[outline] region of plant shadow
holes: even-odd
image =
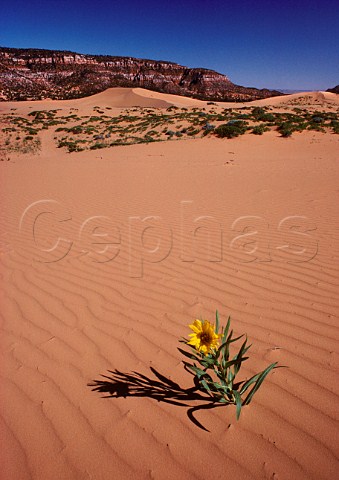
[[[206,431],[209,431],[195,418],[194,414],[199,410],[208,409],[219,407],[225,405],[218,403],[212,398],[206,395],[202,394],[195,378],[195,386],[188,389],[183,388],[178,384],[169,379],[151,367],[150,369],[156,379],[151,378],[138,372],[124,373],[117,370],[113,371],[109,370],[110,376],[106,375],[100,375],[105,380],[95,380],[87,385],[94,391],[102,393],[108,393],[102,398],[135,397],[147,397],[159,401],[182,407],[188,407],[187,414],[188,418],[198,427]],[[203,403],[192,407],[188,402],[199,401]]]

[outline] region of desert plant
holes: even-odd
[[[236,416],[239,420],[242,407],[249,404],[265,379],[270,372],[277,367],[277,362],[271,364],[262,371],[245,380],[236,381],[243,362],[249,358],[246,354],[252,345],[247,345],[247,336],[236,354],[231,356],[230,352],[232,344],[245,335],[233,338],[233,330],[230,331],[230,316],[225,327],[219,332],[219,316],[217,310],[215,326],[208,321],[196,320],[189,326],[193,331],[190,335],[190,341],[184,338],[179,341],[190,347],[190,352],[177,348],[182,354],[194,362],[183,361],[186,370],[193,375],[197,388],[207,393],[215,402],[227,405],[232,404],[236,405]]]
[[[332,120],[330,126],[332,127],[333,133],[338,134],[339,134],[339,122],[334,120]]]
[[[315,115],[313,116],[312,117],[311,122],[313,123],[320,124],[324,123],[324,119],[321,116]]]
[[[96,143],[90,146],[91,151],[92,150],[105,148],[107,145],[103,143]]]
[[[252,115],[256,118],[260,120],[260,117],[266,113],[264,108],[260,107],[254,107],[252,110]]]
[[[200,130],[198,129],[194,129],[187,132],[188,137],[189,136],[194,136],[200,133]]]
[[[260,121],[269,122],[274,122],[275,120],[275,115],[271,113],[266,113],[262,115],[261,114]]]
[[[256,135],[262,135],[264,132],[269,131],[269,128],[262,124],[260,125],[254,126],[252,129],[252,133]]]
[[[286,138],[291,137],[293,132],[296,130],[295,125],[294,125],[290,122],[283,122],[279,125],[278,130],[279,134],[280,133],[282,137]]]
[[[206,122],[202,128],[204,130],[208,132],[210,132],[215,129],[215,126],[211,124],[208,121],[207,124]]]
[[[232,138],[236,137],[245,133],[247,129],[247,122],[243,121],[236,121],[234,120],[227,123],[228,124],[223,124],[215,128],[214,132],[218,137],[222,138],[226,137],[227,138]]]

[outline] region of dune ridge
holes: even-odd
[[[177,95],[160,93],[142,88],[130,88],[117,87],[108,89],[103,92],[79,99],[67,100],[47,100],[0,102],[0,113],[7,112],[14,108],[19,112],[28,112],[32,109],[42,107],[45,109],[60,108],[80,108],[85,111],[97,105],[121,109],[136,106],[142,107],[165,108],[170,106],[187,107],[206,107],[210,102]],[[264,99],[247,102],[211,102],[216,105],[228,108],[240,108],[246,106],[270,106],[274,107],[287,106],[297,104],[308,106],[313,106],[339,105],[339,99],[337,94],[323,91],[318,92],[308,92],[285,95]]]

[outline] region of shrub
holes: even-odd
[[[276,117],[275,116],[274,114],[270,113],[266,113],[265,109],[260,107],[254,107],[252,111],[252,115],[257,121],[274,122]]]
[[[260,117],[261,122],[262,121],[269,122],[274,122],[275,120],[275,115],[271,113],[266,113],[264,114]]]
[[[199,129],[194,129],[187,132],[188,137],[189,136],[193,136],[197,135],[200,131]]]
[[[308,125],[308,129],[311,130],[320,132],[325,133],[325,130],[321,125],[317,124],[311,123]]]
[[[247,127],[246,122],[238,121],[237,122],[233,121],[233,123],[228,122],[228,124],[224,124],[217,127],[214,131],[217,136],[221,138],[233,138],[241,135],[245,133],[247,129]]]
[[[91,151],[92,150],[105,148],[107,146],[103,143],[95,143],[95,144],[90,146]]]
[[[269,128],[264,125],[256,125],[258,126],[254,126],[252,130],[252,133],[256,135],[262,135],[264,132],[269,131]]]
[[[145,134],[143,138],[141,139],[140,140],[138,143],[145,143],[156,142],[156,141],[153,137],[148,134]]]
[[[252,110],[252,115],[257,118],[258,118],[263,115],[265,114],[265,109],[260,107],[254,107]]]
[[[215,126],[207,122],[202,128],[207,132],[209,132],[215,129]]]
[[[251,115],[249,114],[241,114],[237,116],[239,117],[237,118],[242,119],[246,119],[250,120],[251,119]]]
[[[280,133],[282,137],[287,138],[292,136],[292,134],[296,129],[294,125],[290,122],[284,122],[280,124],[278,128],[278,132]]]
[[[69,128],[69,130],[68,131],[73,134],[81,134],[83,130],[84,129],[80,126],[76,126]]]
[[[246,127],[248,124],[249,123],[243,120],[237,119],[231,119],[228,123],[227,121],[227,125],[242,127]]]
[[[85,150],[79,146],[77,142],[74,141],[60,140],[58,143],[57,147],[59,148],[66,147],[69,153],[73,152]]]
[[[318,116],[313,116],[311,120],[311,122],[318,124],[322,124],[324,121],[324,119],[322,117]]]
[[[334,120],[332,120],[330,126],[332,127],[333,133],[338,134],[339,134],[339,122]]]
[[[67,148],[69,153],[83,150],[84,149],[80,147],[80,146],[75,143],[69,143]]]

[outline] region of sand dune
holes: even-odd
[[[274,97],[257,101],[250,103],[255,103],[259,105],[266,106],[271,106],[276,107],[293,105],[316,106],[339,105],[339,100],[338,95],[328,92],[317,91],[315,92],[310,92],[298,93],[285,96],[278,97]]]
[[[173,105],[188,106],[203,106],[208,103],[196,100],[190,98],[167,94],[163,94],[140,88],[110,88],[105,91],[88,97],[72,100],[59,100],[55,101],[51,100],[12,102],[0,102],[0,113],[6,112],[14,108],[19,112],[25,113],[32,109],[45,108],[43,109],[64,108],[74,108],[91,109],[95,106],[102,106],[116,108],[142,107],[165,108]]]
[[[5,113],[13,109],[21,113],[26,113],[33,109],[74,108],[81,109],[85,111],[91,109],[95,106],[102,106],[120,109],[133,107],[166,108],[173,105],[180,107],[206,107],[209,102],[176,95],[160,93],[140,88],[118,88],[110,88],[103,92],[84,98],[72,100],[59,100],[55,101],[51,100],[12,102],[0,102],[0,113]],[[273,97],[266,99],[243,103],[229,102],[216,102],[217,105],[226,108],[240,108],[246,106],[270,106],[274,107],[289,106],[295,103],[308,106],[316,106],[339,105],[339,100],[338,95],[328,92],[307,92],[278,97]]]
[[[96,105],[104,105],[121,108],[137,106],[142,107],[146,107],[165,108],[172,105],[172,102],[168,101],[166,96],[162,96],[161,94],[156,95],[155,93],[148,90],[143,91],[143,89],[135,88],[137,89],[127,88],[110,88],[110,89],[82,100],[82,104],[91,106]]]
[[[337,228],[338,136],[310,131],[284,140],[271,131],[262,137],[246,135],[234,140],[202,139],[132,146],[68,154],[51,147],[52,141],[47,131],[44,149],[40,156],[11,156],[11,161],[1,162],[2,289],[1,294],[2,381],[1,398],[2,474],[4,479],[65,480],[70,479],[218,479],[333,480],[338,470],[337,424],[338,418],[338,278],[339,236]],[[224,320],[230,314],[236,334],[247,333],[253,345],[251,359],[244,366],[244,378],[275,360],[289,367],[272,372],[250,406],[244,408],[240,421],[235,422],[235,407],[196,410],[195,417],[205,430],[187,416],[188,409],[202,403],[188,399],[186,408],[155,400],[148,392],[136,397],[120,385],[126,397],[109,398],[115,387],[101,393],[86,385],[113,371],[145,376],[164,385],[150,368],[184,388],[190,387],[192,379],[182,366],[177,339],[188,334],[187,324],[196,317],[213,318],[216,307]],[[73,107],[85,108],[103,104],[117,108],[139,102],[160,107],[175,103],[172,96],[116,88],[90,98],[71,101]],[[246,226],[257,231],[258,250],[251,256],[247,243],[233,240]],[[299,233],[288,229],[290,216],[299,216]],[[35,102],[14,104],[17,109],[36,108]],[[311,101],[324,98],[334,102],[332,95],[311,94]],[[48,251],[58,238],[64,239],[54,251]],[[143,226],[150,226],[141,243]],[[153,226],[146,217],[158,216]],[[194,237],[196,225],[205,227]],[[294,253],[281,247],[292,244]],[[221,229],[223,234],[222,249],[219,242]]]

